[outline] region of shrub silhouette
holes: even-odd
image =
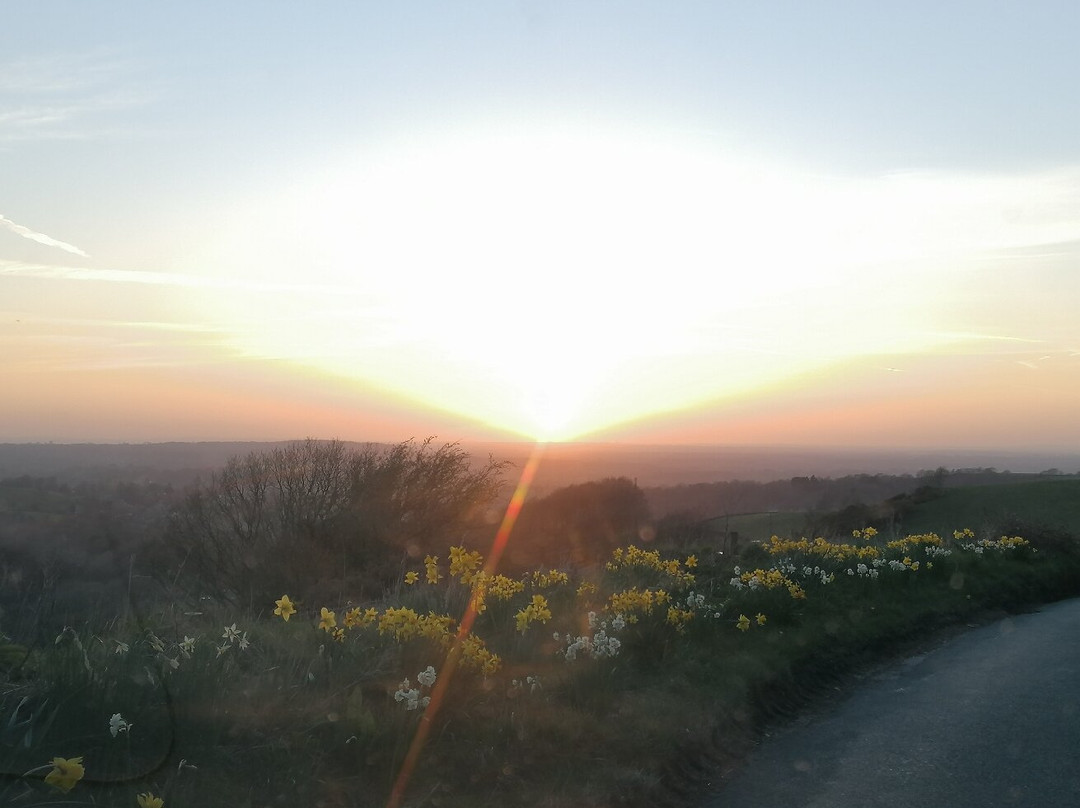
[[[349,449],[342,442],[306,440],[267,452],[232,458],[207,484],[196,487],[170,515],[161,549],[168,581],[190,596],[211,598],[235,605],[262,604],[286,591],[331,591],[343,596],[379,595],[395,576],[403,556],[442,551],[480,520],[480,510],[499,494],[504,463],[489,460],[477,469],[457,443],[434,448],[430,438],[418,444],[410,440],[388,448]]]

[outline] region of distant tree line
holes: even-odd
[[[1040,475],[1020,474],[989,468],[946,469],[942,467],[913,474],[859,474],[833,478],[813,476],[799,476],[768,482],[736,480],[650,488],[644,489],[651,511],[660,517],[676,514],[691,522],[727,515],[773,511],[802,512],[823,514],[842,510],[851,506],[877,503],[927,487],[933,488],[1004,484],[1046,476],[1060,476],[1059,470],[1050,469]]]

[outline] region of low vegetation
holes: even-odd
[[[1080,591],[1080,552],[1069,534],[1014,522],[1007,533],[989,525],[944,524],[918,533],[887,533],[865,525],[841,537],[779,537],[745,544],[736,558],[708,544],[681,546],[639,540],[605,548],[601,559],[584,556],[517,569],[500,564],[501,546],[448,540],[423,544],[422,532],[396,533],[393,524],[412,528],[424,499],[421,485],[408,508],[377,510],[388,550],[378,572],[389,577],[380,591],[364,576],[331,578],[329,566],[305,566],[312,544],[287,520],[274,516],[271,542],[228,546],[245,573],[224,575],[185,563],[198,546],[180,544],[157,557],[165,599],[134,600],[125,614],[91,606],[44,642],[12,636],[0,647],[0,723],[0,803],[153,806],[228,805],[417,806],[687,804],[769,723],[789,715],[842,674],[908,640],[989,609],[1020,608]],[[299,508],[306,514],[358,517],[355,467],[346,462],[339,508]],[[496,476],[488,470],[483,491],[464,488],[440,500],[481,508]],[[422,466],[439,451],[405,444],[397,469]],[[467,482],[481,470],[451,462],[449,478]],[[620,483],[596,487],[634,506],[635,497]],[[281,514],[279,496],[266,494],[260,513]],[[176,507],[173,523],[192,510],[190,498]],[[381,469],[389,454],[369,457],[369,468]],[[556,524],[537,513],[531,531]]]

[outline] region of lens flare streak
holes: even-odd
[[[430,695],[431,700],[420,720],[418,727],[401,766],[387,803],[387,808],[399,808],[420,755],[445,696],[460,658],[463,640],[468,636],[477,615],[477,594],[475,589],[461,620],[453,643]],[[484,572],[494,576],[539,465],[546,444],[537,442],[523,470],[495,537],[484,567]]]

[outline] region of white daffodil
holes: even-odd
[[[132,725],[125,720],[120,713],[112,714],[109,723],[110,734],[115,738],[121,732],[125,733],[129,732]]]

